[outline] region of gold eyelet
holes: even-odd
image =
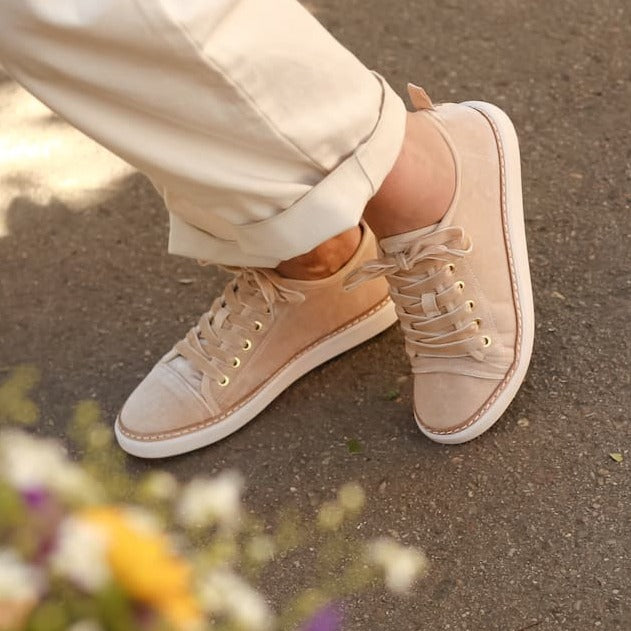
[[[235,356],[233,360],[232,365],[233,368],[237,368],[240,366],[241,362],[239,358]]]
[[[490,337],[488,336],[483,336],[483,345],[484,347],[488,347],[491,345],[492,341]]]
[[[246,351],[250,350],[252,348],[252,344],[251,340],[248,339],[247,338],[242,346],[242,348],[245,352]]]
[[[473,322],[477,325],[478,328],[480,328],[482,322],[480,318],[475,318]]]
[[[475,305],[474,301],[472,300],[468,300],[466,304],[471,312],[474,309]]]
[[[255,330],[258,331],[262,330],[263,326],[263,325],[260,321],[256,320],[254,324],[255,324]]]
[[[465,286],[465,284],[462,280],[456,282],[456,286],[461,290],[464,290]]]
[[[230,381],[229,377],[224,375],[222,379],[223,380],[218,381],[218,385],[222,387],[226,387],[229,383]]]
[[[450,272],[454,272],[456,268],[455,264],[451,263],[450,262],[447,266],[447,267]]]

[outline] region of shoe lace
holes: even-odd
[[[470,315],[475,306],[474,301],[465,299],[463,281],[456,279],[457,262],[467,256],[472,250],[471,241],[460,226],[447,226],[435,230],[405,245],[398,251],[384,254],[383,258],[367,262],[348,276],[344,287],[349,290],[366,281],[385,275],[390,283],[390,294],[395,305],[406,342],[406,347],[413,364],[415,359],[423,357],[456,357],[471,356],[479,360],[484,359],[483,348],[490,345],[490,338],[479,334],[480,320]]]
[[[176,352],[185,358],[199,371],[216,380],[222,386],[229,384],[229,378],[226,374],[228,368],[235,369],[241,364],[241,355],[253,349],[253,333],[259,332],[275,318],[275,305],[280,302],[302,302],[305,297],[301,292],[285,287],[266,270],[259,268],[241,268],[225,267],[236,276],[229,282],[221,296],[214,301],[209,311],[202,315],[199,321],[175,347]]]

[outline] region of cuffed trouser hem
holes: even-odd
[[[11,75],[41,100],[81,130],[144,172],[159,190],[171,215],[170,252],[227,265],[273,266],[306,251],[357,224],[367,201],[377,191],[400,151],[405,125],[405,107],[390,87],[330,36],[297,0],[193,0],[183,3],[172,0],[1,0],[0,5],[0,58]]]
[[[169,249],[170,253],[226,265],[261,267],[275,267],[281,262],[309,251],[325,241],[357,225],[369,200],[378,190],[393,166],[400,152],[405,132],[406,110],[402,100],[382,78],[377,75],[383,87],[383,97],[379,119],[371,135],[345,160],[292,206],[268,219],[235,227],[236,240],[230,241],[218,238],[188,223],[176,214],[171,213],[170,222]],[[282,258],[278,258],[277,253],[282,253]]]

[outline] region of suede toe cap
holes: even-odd
[[[203,422],[211,416],[211,412],[203,400],[181,376],[164,363],[159,363],[153,369],[129,396],[119,415],[119,424],[124,434],[157,440],[165,436]]]

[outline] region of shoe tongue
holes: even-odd
[[[435,231],[440,224],[433,224],[433,225],[408,232],[384,238],[379,241],[379,246],[385,254],[394,254],[405,251],[409,246],[420,238],[428,235]]]
[[[163,360],[184,379],[188,383],[198,390],[201,388],[201,384],[203,377],[203,373],[193,366],[194,365],[173,348],[168,355]],[[214,312],[212,319],[211,327],[221,328],[230,314],[229,308],[222,306],[218,306]],[[206,347],[206,341],[200,340],[202,347]],[[207,313],[202,317],[208,317]]]
[[[167,361],[172,369],[181,375],[183,379],[197,390],[201,389],[202,373],[196,369],[193,365],[182,356],[178,354],[176,356],[168,360]]]

